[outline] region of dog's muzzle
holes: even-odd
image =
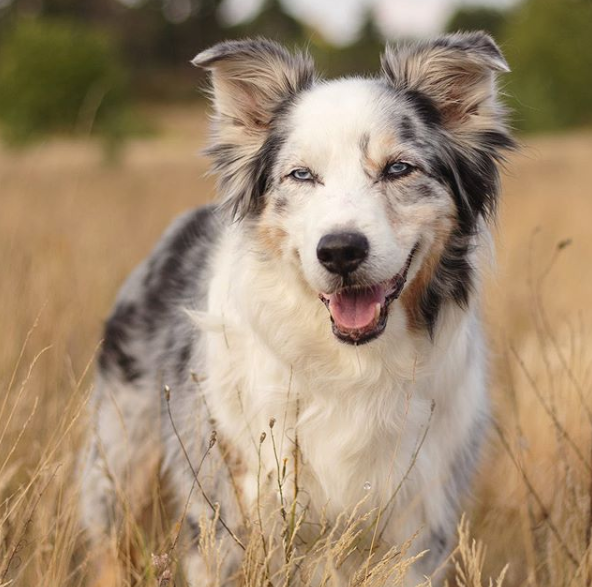
[[[331,294],[320,293],[319,297],[328,308],[331,318],[333,333],[339,340],[352,344],[362,344],[377,338],[385,329],[388,318],[388,310],[390,303],[400,296],[406,283],[408,271],[418,246],[414,245],[401,271],[387,281],[370,286],[350,286],[342,288]]]

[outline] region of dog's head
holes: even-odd
[[[449,298],[466,305],[471,285],[471,269],[468,258],[471,239],[480,223],[494,212],[498,188],[498,164],[513,143],[505,126],[503,110],[496,101],[495,74],[509,69],[493,39],[482,33],[449,35],[430,41],[387,48],[383,56],[381,77],[321,81],[316,78],[312,61],[306,55],[290,53],[273,42],[260,39],[223,43],[199,54],[193,62],[212,71],[215,118],[213,141],[209,151],[220,179],[223,204],[238,221],[247,222],[259,251],[293,267],[312,295],[317,295],[329,310],[335,336],[348,343],[364,343],[381,335],[387,323],[390,304],[399,297],[406,310],[411,327],[432,329],[441,303]]]

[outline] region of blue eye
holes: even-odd
[[[289,175],[295,179],[299,181],[312,181],[314,178],[311,171],[305,168],[299,168],[292,171]]]
[[[408,164],[403,162],[397,161],[398,162],[390,163],[385,169],[385,175],[388,177],[400,177],[406,175],[412,171],[413,167]]]

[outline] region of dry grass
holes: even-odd
[[[73,479],[76,446],[80,446],[85,403],[92,379],[92,362],[101,328],[117,288],[132,267],[143,257],[175,214],[212,198],[213,182],[202,177],[207,163],[196,155],[203,132],[203,117],[171,111],[158,114],[166,132],[157,139],[131,144],[119,166],[104,165],[100,148],[88,143],[52,142],[23,153],[0,152],[0,333],[0,567],[0,586],[86,586],[88,561],[77,530]],[[590,585],[592,581],[591,512],[592,489],[591,318],[588,303],[592,289],[590,220],[592,216],[592,135],[585,134],[533,139],[512,163],[505,179],[505,199],[501,210],[497,269],[487,286],[486,312],[494,353],[492,371],[494,402],[498,417],[468,519],[482,544],[473,544],[464,521],[455,558],[457,585],[472,587],[489,584],[484,577],[506,575],[499,585],[549,587]],[[135,534],[141,562],[135,572],[142,585],[165,585],[175,565],[174,528],[163,534],[157,519],[149,536]],[[387,556],[372,574],[359,574],[359,585],[396,584],[406,564],[400,553],[396,560]],[[355,539],[357,521],[351,521],[348,536],[333,537],[315,551],[316,562],[328,570]],[[253,573],[250,585],[262,584],[260,539],[248,546]],[[216,544],[204,543],[214,557]]]

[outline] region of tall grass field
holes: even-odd
[[[79,587],[93,585],[93,552],[87,549],[77,521],[77,454],[84,441],[87,407],[102,327],[116,293],[128,273],[149,251],[169,222],[184,210],[210,201],[215,195],[214,179],[205,176],[207,161],[198,154],[205,141],[206,119],[200,111],[181,108],[147,112],[163,130],[159,136],[130,142],[117,162],[106,162],[100,145],[84,140],[54,139],[22,151],[0,149],[0,587]],[[473,494],[458,530],[458,544],[448,563],[449,586],[583,587],[592,585],[592,139],[589,131],[571,134],[527,138],[504,172],[503,198],[496,227],[496,263],[487,276],[483,308],[491,349],[491,392],[495,416]],[[168,519],[156,485],[141,528],[131,519],[128,544],[121,546],[122,568],[103,585],[184,585],[179,566],[178,520]],[[325,569],[320,584],[332,585],[332,572],[355,546],[364,522],[350,515],[339,532],[329,530],[312,551],[287,555],[285,567],[271,582],[275,585],[298,585],[297,569],[310,564]],[[352,573],[352,586],[403,585],[408,561],[405,544]],[[269,576],[261,571],[270,550],[287,548],[284,543],[262,545],[258,525],[254,523],[242,573],[242,583],[250,587],[269,585]],[[204,526],[200,546],[215,564],[217,553],[216,536]]]

